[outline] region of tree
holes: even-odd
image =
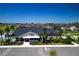
[[[63,42],[66,43],[70,44],[72,40],[70,36],[68,35],[66,39],[63,39]]]
[[[62,29],[59,29],[59,32],[60,38],[63,32]]]
[[[46,42],[47,36],[47,28],[42,28],[43,32],[42,33],[43,38],[43,42]]]
[[[52,42],[53,40],[55,43],[60,42],[60,39],[58,38],[53,38]]]
[[[10,28],[11,30],[15,30],[15,27],[11,25]]]
[[[79,42],[79,36],[77,41]]]
[[[49,56],[57,56],[57,54],[56,50],[50,50],[49,52]]]
[[[39,33],[40,37],[42,40],[39,41],[43,42],[43,33]]]
[[[49,39],[52,43],[53,40],[53,37],[49,37]]]
[[[3,45],[3,37],[2,36],[4,32],[2,31],[4,30],[0,30],[1,40],[1,45]]]
[[[10,28],[7,26],[5,29],[6,35],[7,33],[8,41],[10,41],[9,36]]]
[[[18,38],[17,36],[16,41],[16,43],[17,41],[19,45],[20,44],[22,39],[23,38]]]

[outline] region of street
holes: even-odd
[[[57,56],[79,56],[79,47],[20,47],[18,48],[0,48],[0,56],[48,56],[50,54],[48,54],[50,50],[53,50],[51,49],[56,50],[57,54]]]

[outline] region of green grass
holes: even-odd
[[[1,25],[0,26],[0,30],[5,30],[5,28],[9,25],[3,25],[5,26]],[[9,27],[11,27],[10,24]],[[15,28],[16,30],[16,27]]]
[[[49,52],[49,56],[57,56],[57,54],[56,50],[50,50]]]
[[[71,33],[69,34],[79,36],[79,33]]]
[[[18,41],[11,43],[10,43],[6,41],[1,42],[1,39],[0,41],[0,46],[5,45],[22,45],[23,43],[21,40],[20,42]]]
[[[52,42],[51,45],[71,45],[73,44],[69,44],[61,42],[56,42],[58,43]]]
[[[38,42],[33,42],[29,44],[33,45],[46,45],[46,43]]]
[[[0,24],[0,30],[3,30],[7,27],[5,26],[1,26]]]
[[[70,33],[70,35],[74,35],[79,36],[79,32],[69,31],[65,31],[67,32],[63,32],[63,36],[64,35],[68,33]]]

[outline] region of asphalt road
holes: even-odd
[[[79,47],[22,47],[24,48],[20,47],[22,48],[0,48],[0,55],[3,56],[48,56],[48,52],[51,50],[56,50],[57,54],[57,56],[79,56]]]

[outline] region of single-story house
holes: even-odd
[[[79,26],[64,26],[60,28],[63,30],[68,30],[75,31],[73,30],[78,31],[79,30]]]
[[[75,26],[71,26],[70,29],[71,30],[73,31],[77,29],[77,27]]]
[[[34,27],[19,27],[12,33],[16,36],[15,37],[21,38],[25,41],[34,42],[41,40],[42,40],[40,36],[40,32],[41,34],[43,32],[42,28]],[[50,36],[61,36],[58,34],[58,30],[53,30],[52,28],[48,28],[50,29],[47,29],[47,35]]]
[[[70,26],[62,26],[61,28],[63,31],[70,30]]]
[[[75,27],[77,27],[77,32],[79,32],[79,25]]]

